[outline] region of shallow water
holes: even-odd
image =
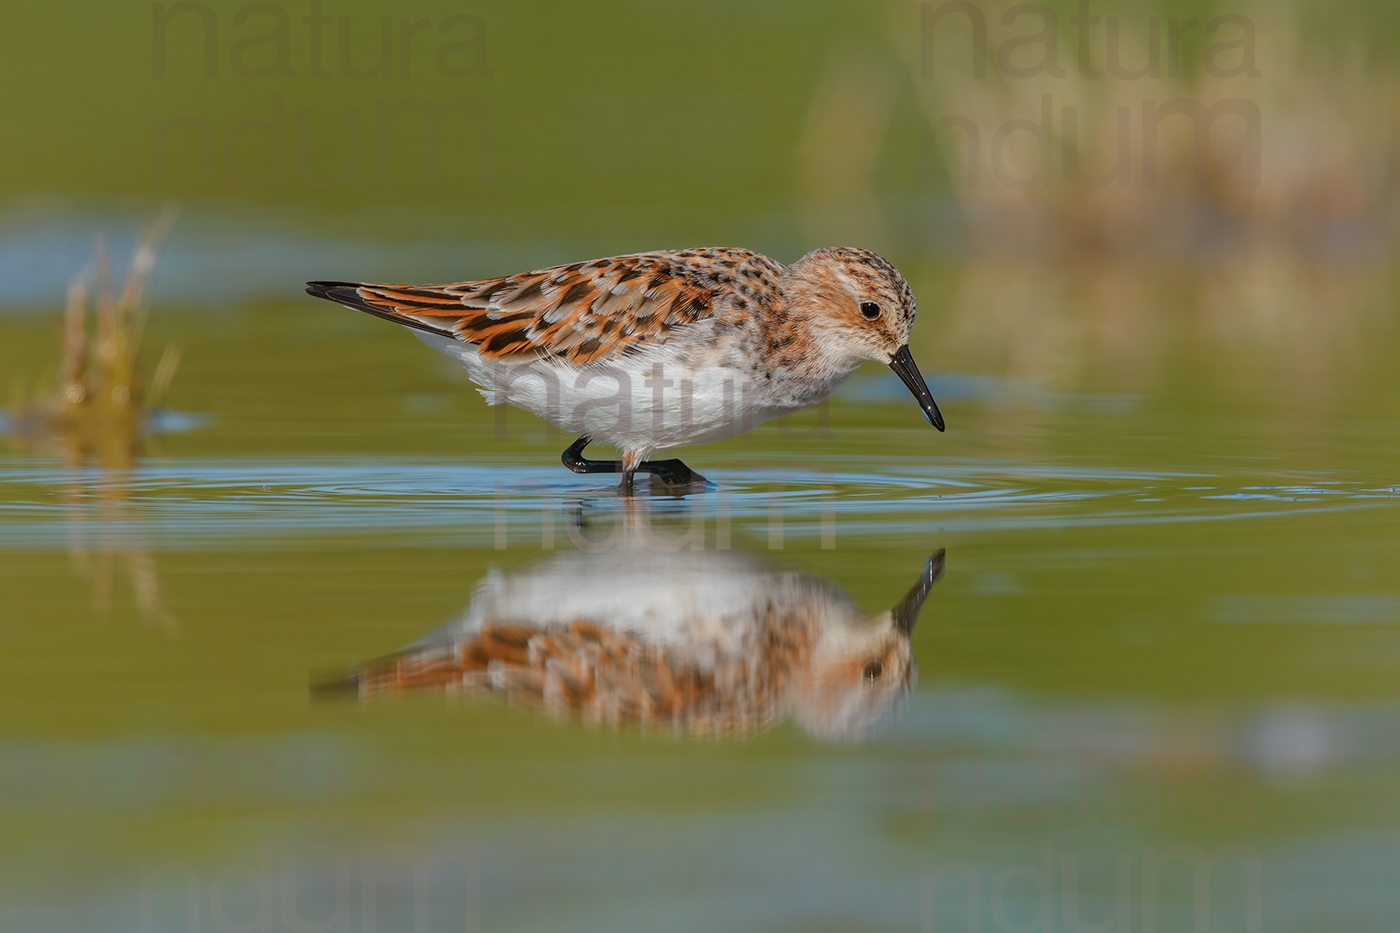
[[[1047,929],[1119,916],[1126,929],[1184,929],[1204,910],[1212,929],[1378,930],[1397,921],[1400,600],[1397,448],[1372,391],[1388,374],[1359,377],[1358,401],[1300,431],[1296,411],[1271,405],[1269,385],[1210,398],[1101,385],[1033,393],[1017,381],[933,374],[951,427],[938,436],[881,373],[863,373],[822,412],[685,455],[716,484],[704,495],[623,500],[599,477],[575,477],[556,464],[566,440],[519,416],[504,425],[428,351],[373,322],[329,316],[328,353],[255,308],[214,325],[202,314],[169,315],[160,326],[189,340],[177,417],[120,468],[17,441],[0,466],[0,531],[6,739],[0,757],[5,927],[91,930],[292,929],[318,921],[328,929],[622,929],[626,928]],[[910,636],[918,681],[870,728],[834,739],[790,699],[728,731],[696,733],[685,718],[614,722],[485,690],[408,689],[385,696],[322,698],[311,687],[394,653],[461,615],[494,572],[509,582],[574,554],[607,554],[644,527],[641,569],[702,551],[796,575],[825,600],[850,598],[872,620],[903,598],[930,554],[946,548],[946,567]],[[39,356],[51,332],[17,317],[9,353]]]
[[[1096,4],[972,5],[931,24],[932,3],[543,4],[414,0],[398,18],[368,0],[200,3],[9,3],[0,36],[8,134],[0,153],[0,386],[16,395],[54,389],[65,291],[105,243],[118,271],[163,203],[182,206],[156,264],[141,362],[148,376],[167,346],[184,355],[145,436],[33,436],[25,419],[0,411],[0,931],[59,933],[646,930],[1372,932],[1400,926],[1400,293],[1396,285],[1396,4]],[[704,495],[622,497],[558,463],[568,439],[528,416],[489,410],[453,364],[392,327],[303,295],[304,280],[454,281],[639,250],[712,244],[752,247],[783,261],[838,242],[877,249],[906,274],[920,306],[910,344],[949,423],[938,435],[891,372],[868,366],[827,405],[679,455],[715,483]],[[1148,150],[1148,113],[1169,113],[1178,95],[1245,107],[1191,140],[1173,116]],[[1025,11],[1060,33],[1039,70]],[[988,55],[967,44],[984,12]]]

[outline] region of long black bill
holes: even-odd
[[[945,550],[941,549],[927,559],[922,576],[900,602],[891,611],[895,628],[906,636],[910,634],[922,607],[931,589],[944,572]]]
[[[897,351],[889,364],[891,368],[901,379],[918,401],[929,422],[940,432],[945,431],[945,423],[940,411],[913,359],[906,344]]]

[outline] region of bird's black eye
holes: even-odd
[[[877,661],[873,661],[866,664],[862,673],[863,679],[870,681],[876,680],[882,676],[883,672],[883,665]]]
[[[862,314],[867,320],[874,320],[879,317],[880,309],[876,303],[872,301],[862,301],[859,306]]]

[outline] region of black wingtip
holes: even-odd
[[[363,283],[335,281],[311,281],[306,283],[306,292],[310,295],[332,301],[352,309],[364,312],[409,328],[438,336],[452,336],[452,330],[437,327],[408,316],[396,314],[384,308],[378,307],[363,298],[358,290],[363,287]]]
[[[332,676],[325,679],[312,680],[309,691],[311,698],[317,700],[332,700],[340,698],[359,696],[362,677],[357,673],[349,673],[338,676]]]
[[[332,288],[344,288],[357,289],[361,283],[338,281],[308,281],[306,285],[306,292],[312,296],[336,300],[330,294]]]

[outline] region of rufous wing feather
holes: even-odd
[[[664,342],[673,331],[713,317],[718,311],[717,295],[731,290],[736,279],[757,283],[782,274],[782,266],[754,252],[729,249],[701,249],[645,253],[571,264],[499,278],[443,285],[414,285],[308,282],[307,292],[411,327],[474,344],[483,358],[504,360],[551,356],[579,366],[641,349],[648,344]]]

